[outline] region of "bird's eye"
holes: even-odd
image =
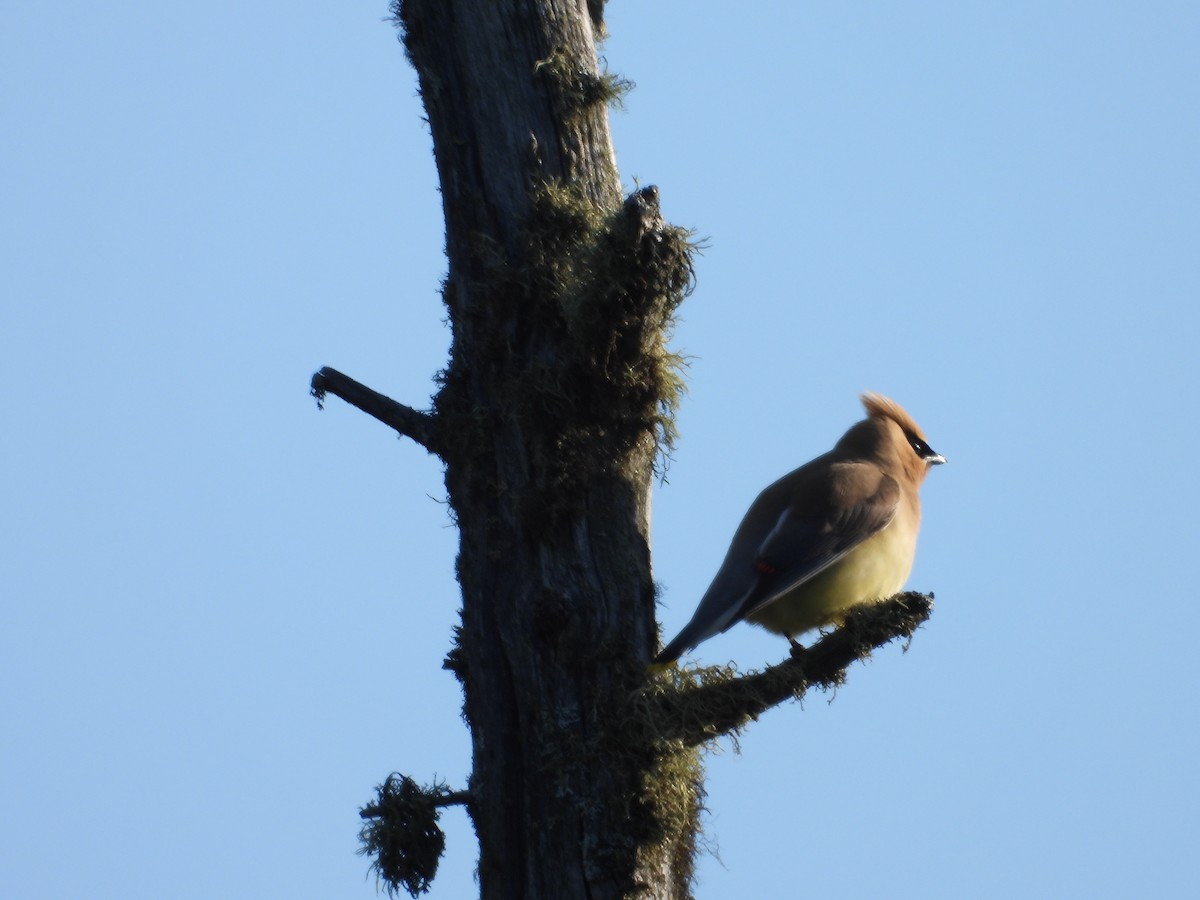
[[[931,448],[922,440],[914,436],[909,436],[910,444],[916,453],[923,458],[932,454]]]

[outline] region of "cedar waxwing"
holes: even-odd
[[[723,563],[689,623],[655,660],[656,664],[668,664],[703,641],[745,619],[789,638],[831,623],[840,624],[852,606],[886,599],[901,591],[912,567],[920,521],[919,489],[930,466],[947,461],[929,447],[920,428],[901,407],[883,396],[867,392],[861,398],[869,417],[850,428],[832,450],[776,481],[758,496],[739,525]]]

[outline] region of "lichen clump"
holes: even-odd
[[[360,812],[368,821],[360,831],[360,855],[373,857],[371,868],[377,875],[390,896],[396,896],[402,888],[413,897],[428,891],[445,848],[445,836],[438,824],[439,810],[436,801],[448,792],[443,784],[425,790],[409,777],[393,773],[377,789],[377,800]]]

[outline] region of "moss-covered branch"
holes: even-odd
[[[785,699],[803,697],[810,687],[830,688],[843,684],[848,666],[869,656],[873,650],[898,638],[909,639],[932,612],[933,596],[908,591],[880,604],[859,607],[848,616],[845,624],[806,649],[795,647],[790,658],[763,671],[741,676],[720,672],[715,676],[693,679],[688,671],[678,673],[683,682],[674,689],[662,690],[662,681],[655,682],[652,714],[660,740],[694,746],[739,729]]]
[[[367,821],[360,833],[360,854],[373,858],[372,866],[389,896],[397,896],[402,889],[414,897],[428,891],[445,848],[445,836],[438,823],[441,808],[450,805],[470,803],[470,791],[452,791],[442,782],[424,788],[408,777],[392,772],[376,790],[376,801],[360,809],[360,816]]]
[[[319,407],[323,405],[326,395],[331,393],[363,411],[397,431],[400,435],[408,437],[432,453],[440,455],[435,439],[434,417],[429,414],[415,410],[371,389],[331,367],[324,367],[313,375],[311,383],[311,395],[316,398]]]

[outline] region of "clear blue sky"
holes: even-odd
[[[709,238],[674,346],[693,357],[677,455],[655,497],[655,568],[668,632],[689,618],[741,513],[760,487],[829,446],[859,415],[858,392],[880,390],[906,405],[949,461],[925,486],[925,526],[910,586],[937,592],[937,611],[906,653],[885,649],[836,694],[778,708],[709,760],[708,834],[719,855],[701,858],[698,897],[962,898],[1179,896],[1194,885],[1200,750],[1195,455],[1200,327],[1200,6],[1182,2],[767,4],[612,0],[607,63],[638,85],[612,123],[625,182],[659,185],[667,218]],[[372,898],[376,889],[356,851],[357,808],[390,770],[462,784],[470,756],[454,680],[439,668],[456,618],[455,543],[436,460],[335,400],[320,414],[306,394],[310,372],[328,363],[403,401],[423,406],[448,342],[437,292],[444,266],[439,194],[412,73],[388,23],[385,3],[63,3],[11,4],[1,35],[0,348],[8,375],[0,450],[5,486],[0,511],[0,896],[16,898]],[[475,841],[462,812],[445,815],[450,844],[432,898],[472,897]],[[744,626],[702,645],[698,658],[753,667],[784,656],[782,640]]]

